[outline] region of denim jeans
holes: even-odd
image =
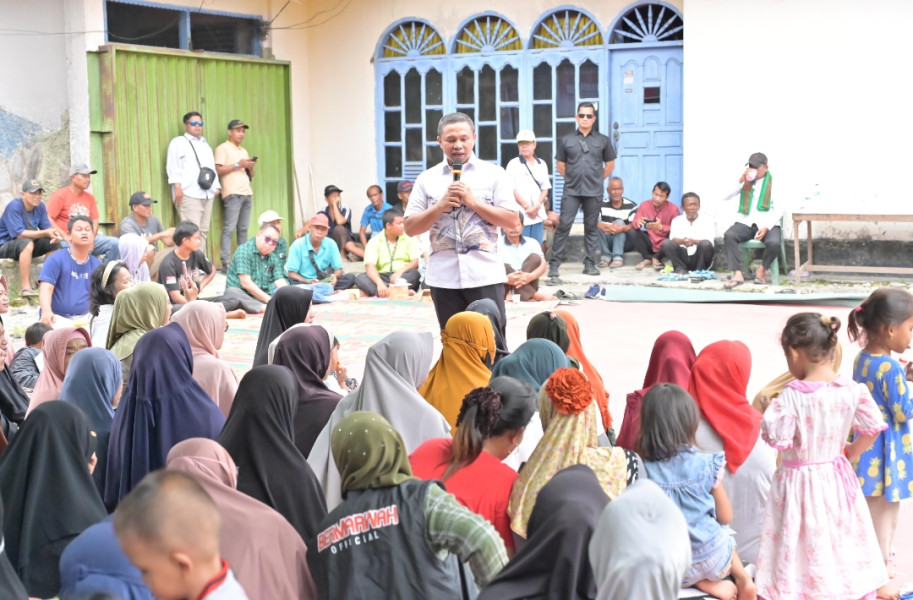
[[[623,260],[626,247],[633,248],[633,243],[627,239],[628,236],[624,233],[608,234],[599,229],[599,241],[601,252],[603,259],[607,258],[611,255],[612,259]],[[614,225],[625,225],[624,219],[615,219]]]
[[[231,194],[223,198],[223,224],[220,249],[221,265],[226,265],[231,261],[231,247],[232,236],[237,229],[237,247],[247,242],[252,202],[250,195]]]
[[[541,244],[543,239],[544,233],[544,222],[540,222],[538,223],[524,226],[523,230],[522,235],[529,238],[534,239]]]

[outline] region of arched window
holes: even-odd
[[[446,46],[440,33],[428,23],[413,20],[394,24],[383,37],[376,54],[378,79],[377,91],[379,112],[378,119],[379,160],[386,198],[392,202],[396,196],[396,184],[403,179],[413,180],[427,166],[442,160],[441,150],[436,141],[438,122],[444,113],[444,87],[443,74],[447,57]]]
[[[565,9],[556,11],[540,21],[531,39],[531,48],[535,49],[550,48],[571,48],[585,46],[602,46],[603,38],[599,25],[589,16],[577,10]]]
[[[610,43],[615,44],[682,41],[684,32],[683,20],[675,9],[661,4],[643,4],[633,8],[623,15],[616,23],[610,35]]]
[[[483,14],[469,20],[460,27],[454,41],[453,74],[456,93],[455,109],[466,113],[475,120],[478,137],[475,152],[478,157],[503,165],[517,154],[515,138],[519,130],[519,77],[523,45],[516,28],[504,18],[495,14]]]

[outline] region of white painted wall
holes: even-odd
[[[750,153],[759,151],[767,153],[775,180],[775,201],[791,208],[802,202],[819,182],[824,207],[845,207],[862,212],[913,212],[904,174],[911,173],[909,140],[913,137],[913,120],[908,116],[911,93],[910,43],[906,32],[913,17],[913,3],[906,0],[768,0],[762,3],[745,1],[685,0],[685,95],[684,186],[701,194],[705,211],[717,213],[721,233],[734,206],[722,206],[719,199],[734,188]],[[887,224],[854,226],[842,224],[834,226],[815,225],[815,237],[868,235],[877,238],[913,239],[913,226]]]

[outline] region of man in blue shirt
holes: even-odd
[[[338,246],[334,240],[328,238],[329,222],[324,212],[318,212],[309,220],[309,232],[294,242],[290,248],[286,269],[292,282],[302,284],[312,284],[322,282],[330,282],[336,290],[352,288],[356,277],[352,274],[344,274],[342,270],[342,261]]]
[[[33,297],[38,295],[32,288],[30,277],[30,270],[33,257],[39,257],[59,249],[62,235],[50,222],[46,208],[42,201],[44,189],[39,180],[28,180],[22,186],[22,198],[13,199],[7,206],[0,218],[0,258],[7,258],[19,261],[21,287],[20,296],[24,298]]]
[[[373,185],[368,188],[366,193],[370,203],[364,210],[361,219],[361,225],[359,236],[362,246],[366,248],[368,240],[375,235],[380,234],[384,232],[383,214],[386,210],[390,210],[392,206],[384,201],[382,189],[377,185]],[[366,233],[368,228],[370,228],[370,235]]]
[[[53,327],[56,314],[66,318],[73,318],[88,315],[90,308],[89,298],[91,273],[102,264],[98,258],[92,255],[94,244],[94,223],[88,215],[75,215],[68,221],[68,230],[70,237],[70,244],[66,251],[56,252],[50,255],[44,262],[39,279],[39,299],[41,310],[41,322]]]

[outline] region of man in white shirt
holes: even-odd
[[[514,196],[524,213],[524,226],[522,234],[524,238],[532,238],[541,244],[544,236],[544,222],[548,208],[548,193],[551,188],[547,164],[535,156],[536,142],[535,132],[528,130],[521,130],[516,137],[520,156],[510,160],[505,168],[515,185]]]
[[[173,202],[178,209],[182,221],[191,221],[200,228],[202,248],[206,248],[206,237],[210,224],[213,200],[221,188],[216,172],[213,150],[202,135],[203,119],[199,112],[191,111],[184,115],[183,120],[185,133],[171,140],[168,148],[166,167],[168,182],[173,187]],[[200,187],[200,175],[204,168],[210,170],[212,175],[211,184],[207,187]]]
[[[520,224],[519,207],[514,200],[512,183],[503,168],[482,160],[473,154],[476,135],[472,118],[462,113],[449,113],[438,124],[438,140],[445,160],[420,174],[415,182],[405,215],[405,230],[407,235],[416,236],[426,231],[430,232],[431,251],[424,282],[430,290],[441,330],[452,315],[464,311],[471,302],[483,298],[491,298],[498,306],[504,324],[506,320],[503,284],[507,278],[498,253],[499,228],[510,229]],[[459,180],[452,168],[456,160],[463,164]]]
[[[507,281],[504,285],[506,296],[519,294],[521,302],[553,300],[554,297],[543,293],[538,290],[539,280],[548,268],[548,264],[545,260],[540,243],[534,239],[525,237],[523,233],[525,227],[521,224],[513,228],[504,230],[504,235],[500,241],[498,252],[507,274]]]
[[[670,259],[677,274],[685,274],[691,271],[708,270],[712,265],[714,254],[715,223],[709,218],[699,216],[700,204],[700,198],[696,193],[690,192],[683,195],[681,204],[684,214],[675,217],[671,222],[669,238],[662,243],[658,257],[665,257]]]

